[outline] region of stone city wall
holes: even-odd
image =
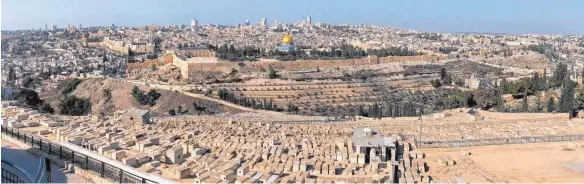
[[[138,69],[150,68],[153,66],[151,65],[162,66],[173,62],[173,57],[171,54],[167,54],[157,59],[149,60],[148,60],[142,63],[127,63],[126,66],[128,71],[130,71]]]
[[[365,65],[403,61],[433,61],[446,59],[446,57],[432,56],[394,56],[390,57],[379,57],[379,62],[368,58],[354,59],[319,60],[308,60],[286,61],[262,62],[247,62],[243,64],[246,67],[252,69],[263,69],[267,70],[270,66],[278,70],[295,70],[299,69],[322,68],[330,68],[346,66]],[[218,63],[192,63],[188,65],[189,70],[196,70],[220,72],[229,72],[233,68],[238,68],[240,64],[237,62],[220,62]]]

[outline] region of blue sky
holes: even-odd
[[[310,15],[313,22],[328,22],[334,24],[371,24],[416,29],[426,31],[453,32],[488,32],[511,33],[562,34],[584,34],[584,0],[276,0],[141,0],[1,0],[1,24],[3,30],[42,28],[46,23],[50,26],[55,24],[62,28],[67,24],[90,26],[113,24],[131,26],[150,24],[168,25],[173,24],[189,24],[191,18],[197,18],[201,24],[231,24],[242,23],[247,19],[254,24],[262,17],[266,17],[271,25],[274,19],[285,22],[293,22]]]

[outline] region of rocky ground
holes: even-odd
[[[134,85],[126,82],[113,79],[84,79],[71,94],[83,98],[89,98],[92,104],[92,113],[96,114],[103,113],[107,115],[113,114],[116,110],[120,110],[132,108],[146,109],[151,110],[153,114],[167,114],[169,109],[176,109],[180,105],[184,111],[188,109],[188,114],[192,115],[201,114],[206,114],[239,113],[240,110],[222,105],[218,103],[188,96],[174,91],[160,90],[156,90],[161,95],[154,106],[142,105],[135,101],[132,95],[132,89]],[[57,88],[41,96],[47,101],[58,111],[59,97],[59,89]],[[193,103],[200,107],[205,107],[205,112],[195,111]],[[104,94],[107,89],[111,92],[111,98],[107,99]],[[138,86],[143,91],[147,92],[151,89],[146,86]]]

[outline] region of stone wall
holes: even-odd
[[[308,60],[286,61],[253,62],[246,62],[242,64],[238,62],[228,62],[206,63],[188,63],[174,55],[173,56],[173,64],[177,66],[181,70],[181,74],[187,78],[195,73],[200,71],[209,72],[229,72],[233,68],[238,68],[243,66],[251,70],[260,70],[262,69],[267,70],[271,67],[277,70],[295,70],[304,69],[325,68],[332,68],[346,66],[368,65],[404,61],[437,61],[447,59],[443,56],[397,56],[373,58],[346,59],[326,60]]]
[[[173,56],[170,54],[166,54],[160,58],[152,60],[148,60],[142,63],[127,63],[126,66],[128,71],[130,71],[138,69],[151,68],[152,66],[153,65],[158,66],[162,66],[173,62]]]
[[[361,59],[348,59],[326,60],[308,60],[286,61],[264,62],[248,62],[244,63],[245,67],[252,69],[258,69],[262,68],[266,70],[271,66],[275,69],[282,70],[292,70],[318,68],[332,68],[345,66],[366,65],[379,64],[374,61],[372,61],[368,58],[363,58]],[[215,71],[222,72],[231,71],[231,68],[237,68],[239,67],[237,62],[221,62],[219,63],[198,63],[189,65],[189,70]],[[446,59],[446,57],[430,56],[396,56],[394,57],[379,57],[379,63],[386,63],[402,61],[433,61]]]
[[[188,63],[183,60],[175,55],[176,54],[172,54],[173,59],[172,63],[178,68],[180,69],[181,73],[181,74],[184,78],[188,78],[189,70],[190,67]]]

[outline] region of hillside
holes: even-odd
[[[112,79],[84,79],[71,94],[83,98],[89,98],[92,104],[92,114],[104,113],[106,115],[111,115],[117,110],[130,109],[128,108],[149,109],[154,115],[167,114],[169,109],[176,109],[180,104],[190,115],[197,114],[205,114],[238,113],[242,111],[213,102],[184,95],[174,91],[156,90],[161,95],[154,106],[142,105],[135,101],[131,93],[134,85],[129,83]],[[45,98],[58,112],[58,94],[60,87],[45,96]],[[193,103],[197,103],[197,106],[205,108],[205,112],[199,112],[195,110]],[[145,92],[149,91],[150,87],[138,85],[139,89]],[[108,89],[112,97],[108,99],[105,94]]]

